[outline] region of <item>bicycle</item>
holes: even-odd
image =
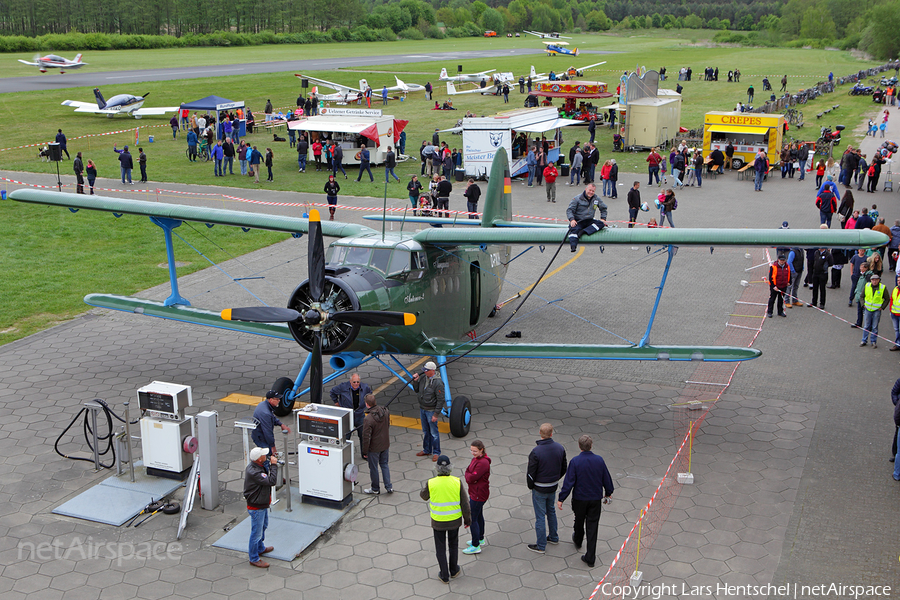
[[[201,144],[197,151],[197,161],[203,162],[207,162],[212,159],[208,151],[208,147],[204,144]],[[185,149],[185,155],[190,161],[190,148]]]

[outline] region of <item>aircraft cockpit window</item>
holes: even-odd
[[[346,256],[342,262],[344,264],[368,265],[372,252],[372,248],[360,247],[349,247]]]
[[[384,273],[388,273],[388,267],[392,250],[389,248],[378,248],[374,250],[371,265],[375,269]]]
[[[411,256],[411,266],[410,264],[412,270],[423,269],[426,267],[426,255],[422,252],[414,252]]]
[[[347,246],[330,246],[326,251],[326,264],[338,265],[343,263],[348,250]]]
[[[390,265],[388,269],[388,274],[396,274],[410,270],[410,258],[416,255],[399,249],[395,249],[391,257]]]

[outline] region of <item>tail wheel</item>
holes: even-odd
[[[458,396],[452,402],[449,418],[450,432],[453,436],[458,438],[465,437],[469,432],[472,417],[471,404],[468,398],[464,396]]]
[[[286,392],[291,391],[294,386],[294,381],[287,377],[283,377],[276,380],[271,389],[279,393],[281,399],[278,405],[273,410],[276,416],[281,417],[289,416],[292,412],[294,405],[294,397],[288,398]]]

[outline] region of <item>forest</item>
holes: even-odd
[[[895,58],[900,50],[900,3],[895,0],[760,0],[721,2],[690,2],[679,0],[359,0],[142,0],[137,11],[133,0],[0,0],[0,51],[91,50],[185,46],[234,46],[285,43],[309,43],[481,36],[486,29],[502,35],[527,29],[576,33],[649,29],[716,29],[715,41],[747,45],[861,49],[880,59]]]

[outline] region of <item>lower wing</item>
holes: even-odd
[[[585,360],[637,360],[658,361],[662,360],[683,361],[734,362],[753,359],[761,355],[761,350],[744,347],[710,346],[657,346],[578,344],[544,344],[540,343],[528,344],[493,343],[489,342],[480,345],[470,342],[464,343],[436,340],[431,340],[420,347],[420,354],[425,355],[459,356],[464,354],[474,358],[519,358]]]

